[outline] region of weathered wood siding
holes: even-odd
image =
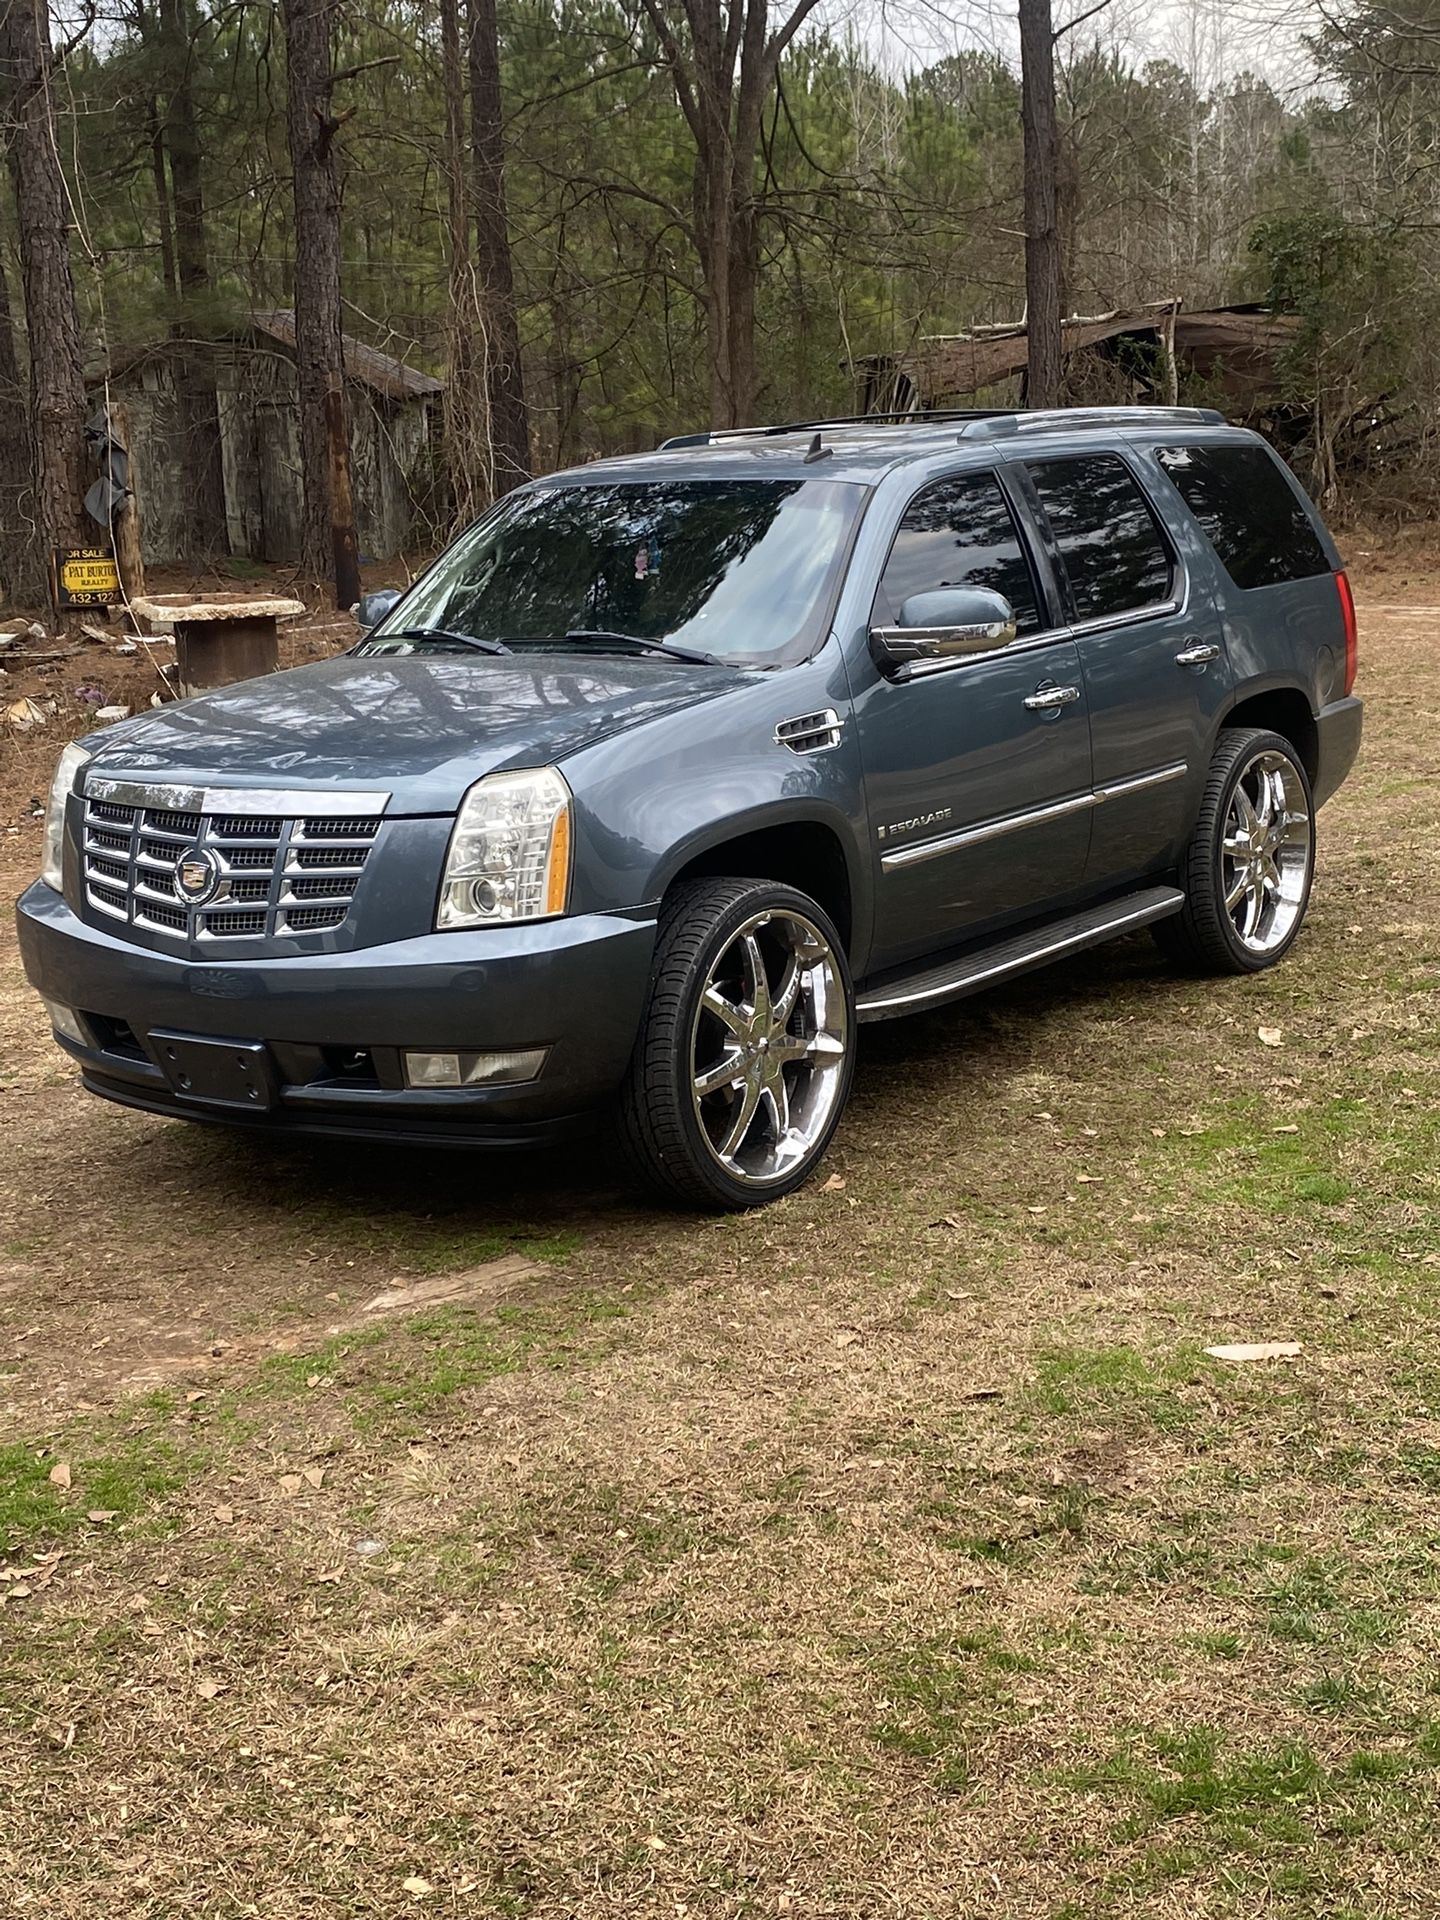
[[[302,487],[294,364],[278,349],[233,347],[216,353],[216,377],[229,545],[233,554],[268,563],[294,562],[299,550]],[[387,560],[424,537],[415,517],[427,484],[432,426],[438,419],[438,403],[424,399],[390,399],[358,381],[348,388],[357,530],[362,557]],[[164,566],[183,559],[186,483],[173,359],[157,354],[111,382],[111,397],[125,402],[129,412],[135,479],[141,507],[143,552],[147,563]]]

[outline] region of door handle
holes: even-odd
[[[1074,686],[1055,685],[1042,688],[1024,699],[1023,704],[1026,709],[1033,711],[1054,711],[1078,702],[1081,696],[1079,687]]]
[[[1207,643],[1193,643],[1175,656],[1176,663],[1185,666],[1204,666],[1220,657],[1220,649],[1218,645]]]

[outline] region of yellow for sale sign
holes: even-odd
[[[108,548],[56,549],[54,556],[56,600],[61,607],[106,606],[120,600],[120,580],[114,556]]]

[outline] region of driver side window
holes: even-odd
[[[1026,552],[998,477],[992,473],[969,473],[933,483],[914,498],[900,523],[883,573],[877,598],[877,617],[882,624],[894,621],[903,602],[913,594],[945,587],[973,586],[1001,593],[1013,607],[1019,635],[1038,633],[1042,625],[1037,591]]]

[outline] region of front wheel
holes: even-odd
[[[763,880],[719,878],[683,883],[666,901],[662,914],[650,999],[620,1103],[621,1137],[635,1170],[667,1197],[697,1206],[735,1211],[762,1205],[795,1190],[811,1176],[829,1145],[849,1095],[853,1071],[855,1020],[853,989],[843,948],[831,920],[815,902],[792,888]]]
[[[1179,916],[1158,923],[1153,932],[1166,954],[1214,973],[1243,974],[1262,970],[1282,958],[1297,936],[1308,905],[1314,865],[1313,801],[1308,777],[1292,744],[1273,731],[1234,727],[1220,732],[1194,832],[1180,871],[1186,901]]]

